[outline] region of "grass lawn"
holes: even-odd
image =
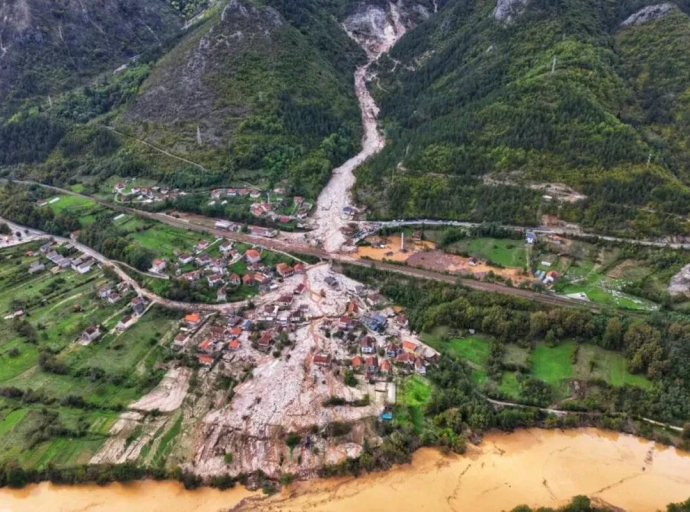
[[[105,210],[99,204],[89,199],[77,196],[65,195],[60,196],[55,196],[48,199],[48,203],[46,207],[52,209],[55,214],[58,215],[67,211],[77,216],[82,224],[89,224],[94,222],[97,213]],[[49,202],[56,198],[59,199],[53,203]]]
[[[506,267],[525,267],[527,263],[525,246],[523,240],[487,238],[470,238],[455,243],[450,246],[451,249],[472,255],[476,255],[483,260]]]
[[[498,389],[504,395],[510,398],[519,399],[520,395],[520,385],[518,381],[515,373],[511,372],[504,372]]]
[[[431,394],[431,386],[428,380],[418,375],[415,375],[404,378],[400,383],[397,391],[397,400],[395,416],[395,420],[400,424],[411,423],[414,427],[416,432],[421,432],[424,421],[424,417],[423,408]]]
[[[132,232],[128,237],[141,245],[153,251],[160,257],[164,257],[169,259],[173,259],[175,249],[185,252],[191,252],[196,244],[202,239],[210,240],[208,236],[157,223],[144,230]]]
[[[627,362],[622,354],[591,345],[581,345],[578,354],[577,364],[574,367],[574,373],[577,378],[586,379],[598,378],[603,379],[613,386],[631,385],[649,389],[652,387],[652,383],[645,376],[631,374],[627,369]]]
[[[567,341],[555,347],[548,347],[543,343],[539,343],[532,354],[532,376],[551,384],[556,384],[562,380],[573,377],[573,370],[571,361],[571,357],[577,344],[573,341]]]
[[[504,364],[514,365],[522,368],[529,369],[529,351],[525,348],[512,344],[505,347],[505,353],[503,359]]]

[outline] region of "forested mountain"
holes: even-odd
[[[0,103],[3,111],[22,100],[42,95],[45,102],[47,95],[59,93],[63,89],[80,86],[87,79],[102,71],[111,70],[132,58],[157,47],[181,30],[182,20],[178,12],[164,0],[104,0],[96,2],[84,2],[76,0],[1,0],[0,5]]]
[[[19,0],[0,3],[0,18],[7,13],[2,39],[0,92],[13,100],[0,109],[0,166],[5,174],[62,184],[79,176],[106,176],[114,175],[149,177],[177,186],[191,187],[250,181],[274,183],[286,178],[295,193],[315,196],[333,168],[356,150],[360,136],[360,116],[353,88],[352,72],[365,55],[338,24],[335,15],[349,3],[341,0],[240,0],[194,1],[150,0],[143,2],[108,0],[82,8],[80,2]],[[195,166],[167,155],[145,143],[199,164]],[[5,70],[12,70],[14,78],[6,78]]]
[[[623,0],[447,0],[429,20],[407,34],[380,64],[378,83],[372,89],[380,103],[389,143],[383,152],[358,173],[357,195],[378,215],[388,217],[411,216],[443,217],[534,224],[547,212],[600,231],[643,235],[685,232],[690,205],[690,170],[687,145],[690,56],[690,24],[684,3],[655,5],[651,2]],[[545,198],[541,184],[564,183],[588,197],[577,202]]]

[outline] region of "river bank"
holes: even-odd
[[[557,506],[565,504],[575,495],[584,494],[601,503],[606,503],[631,512],[644,512],[664,509],[667,503],[682,501],[690,497],[690,454],[629,435],[588,428],[568,431],[528,429],[509,434],[497,433],[487,435],[480,446],[469,448],[465,456],[445,455],[434,449],[421,449],[415,453],[411,464],[396,467],[387,472],[367,474],[358,478],[346,477],[295,483],[278,495],[268,498],[239,487],[224,492],[208,488],[188,491],[176,482],[145,481],[129,484],[58,486],[47,483],[32,485],[20,490],[0,489],[0,510],[11,512],[38,510],[69,512],[96,510],[106,512],[120,510],[156,512],[185,511],[214,512],[218,510],[287,511],[297,512],[315,510],[331,512],[420,510],[439,511],[475,510],[492,511],[509,510],[520,503],[535,506]]]

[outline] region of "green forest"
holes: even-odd
[[[172,30],[160,35],[159,44],[151,45],[128,61],[111,55],[111,72],[92,65],[77,83],[56,81],[49,62],[39,62],[52,88],[35,86],[35,81],[18,78],[12,85],[14,101],[4,103],[0,110],[0,175],[29,178],[60,185],[75,181],[96,182],[113,175],[152,178],[173,187],[191,188],[246,183],[273,186],[283,183],[295,194],[314,198],[328,179],[331,169],[356,152],[361,134],[360,116],[352,85],[354,66],[365,58],[362,51],[338,25],[331,14],[340,6],[338,2],[272,0],[263,2],[247,1],[232,9],[220,3],[210,9],[185,32]],[[204,2],[170,2],[173,8],[166,16],[187,16],[205,6]],[[244,33],[229,50],[224,42],[234,33]],[[21,69],[30,74],[39,61],[22,63]],[[55,67],[70,68],[63,58],[54,60]],[[199,72],[193,67],[195,62],[204,61],[204,69]],[[30,49],[41,56],[42,47]]]
[[[419,216],[471,220],[500,220],[512,223],[539,224],[539,214],[550,213],[600,232],[645,235],[684,232],[687,228],[690,176],[686,144],[690,27],[687,15],[678,6],[661,18],[629,27],[620,23],[648,2],[625,1],[597,2],[582,0],[535,0],[509,24],[493,18],[494,1],[470,0],[446,3],[440,13],[407,34],[380,63],[380,87],[374,88],[389,141],[383,152],[358,171],[357,197],[381,217]],[[523,186],[535,183],[563,183],[585,194],[586,199],[572,203],[541,197],[547,193]]]

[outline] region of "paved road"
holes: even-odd
[[[120,279],[132,287],[138,295],[168,308],[173,309],[187,311],[203,311],[227,313],[232,312],[247,305],[247,301],[219,304],[210,304],[188,303],[166,299],[155,294],[147,289],[140,286],[137,281],[121,268],[117,263],[91,248],[85,245],[63,237],[56,236],[34,229],[26,227],[0,217],[0,221],[5,222],[15,231],[18,230],[22,232],[26,230],[30,233],[31,239],[25,240],[28,242],[32,240],[43,239],[51,239],[56,241],[73,245],[76,249],[98,261],[105,267],[109,268],[116,272]]]
[[[75,196],[90,200],[116,211],[156,221],[179,228],[231,239],[274,251],[309,255],[322,259],[341,263],[380,269],[412,277],[462,285],[472,289],[510,295],[540,302],[546,304],[560,306],[578,306],[597,311],[602,310],[601,306],[585,301],[510,287],[499,284],[474,280],[427,270],[381,262],[359,259],[347,254],[329,253],[323,249],[306,244],[266,238],[218,229],[213,226],[188,219],[177,218],[164,213],[149,212],[109,202],[61,188],[30,181],[15,180],[15,182],[30,185],[38,185],[57,193]],[[216,305],[206,305],[212,308]]]

